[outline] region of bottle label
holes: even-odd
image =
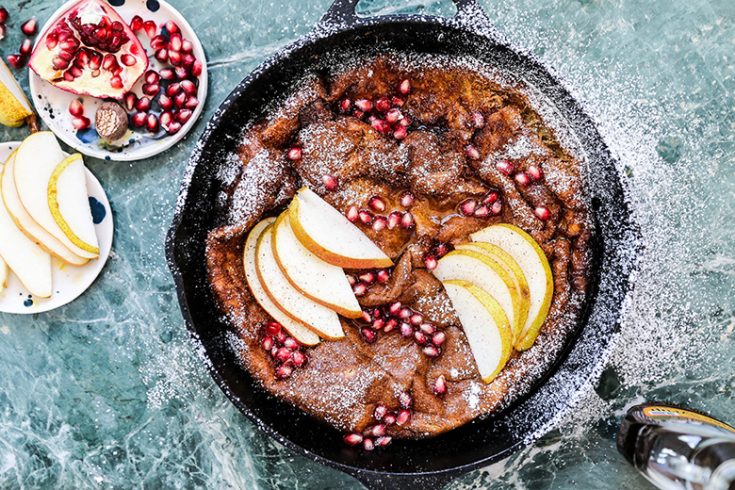
[[[651,405],[643,408],[643,414],[652,419],[685,419],[692,420],[712,425],[731,432],[735,434],[735,428],[711,417],[687,410],[670,406],[661,406]]]

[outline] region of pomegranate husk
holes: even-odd
[[[148,68],[148,60],[144,48],[133,32],[112,7],[100,0],[81,0],[64,12],[42,35],[31,56],[30,68],[43,79],[62,90],[76,94],[121,100],[131,89]],[[136,62],[129,66],[131,56]],[[121,60],[125,56],[126,64]]]

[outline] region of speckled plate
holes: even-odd
[[[70,303],[86,291],[99,275],[110,254],[113,238],[113,220],[109,202],[102,186],[93,174],[87,169],[87,184],[89,199],[100,249],[100,256],[81,267],[71,266],[55,258],[52,259],[53,295],[49,298],[38,298],[31,295],[11,270],[9,275],[7,286],[0,294],[0,312],[18,314],[29,314],[46,312]],[[0,161],[4,162],[12,152],[19,146],[21,142],[9,142],[0,144]]]
[[[122,141],[127,141],[122,148],[112,148],[101,141],[93,127],[79,132],[72,125],[72,119],[68,112],[68,108],[71,101],[81,96],[60,90],[42,79],[29,68],[29,82],[32,100],[36,110],[50,130],[54,132],[58,138],[84,155],[115,161],[133,161],[148,158],[165,151],[184,138],[193,126],[203,110],[208,88],[208,75],[203,47],[191,26],[177,10],[163,0],[114,0],[109,1],[125,21],[129,22],[135,15],[139,15],[145,20],[154,20],[158,26],[170,20],[178,24],[184,38],[193,42],[193,55],[204,63],[199,82],[197,97],[200,102],[190,118],[177,134],[169,135],[163,131],[153,135],[142,130],[128,132]],[[98,106],[102,104],[103,100],[87,96],[82,96],[86,116],[94,123],[94,115]],[[41,39],[42,35],[55,20],[78,0],[70,0],[59,8],[44,25],[37,37],[37,42]],[[140,39],[149,56],[150,67],[159,70],[163,67],[155,58],[149,44],[149,40],[145,34],[138,33]],[[133,90],[138,96],[142,95],[142,77],[135,86]]]

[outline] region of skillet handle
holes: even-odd
[[[356,12],[356,8],[360,0],[335,0],[327,12],[322,18],[319,24],[324,25],[328,24],[341,25],[348,27],[358,24],[360,19]],[[479,5],[478,0],[453,0],[457,10],[455,18],[460,20],[465,19],[471,20],[471,23],[478,27],[491,27],[490,21],[483,8]]]
[[[367,490],[440,490],[460,474],[420,475],[382,474],[369,472],[351,472],[353,476],[357,479],[365,486]]]

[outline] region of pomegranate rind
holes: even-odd
[[[81,0],[62,13],[42,34],[31,56],[29,66],[39,77],[66,92],[98,98],[122,99],[125,93],[129,92],[135,84],[148,69],[149,64],[145,49],[127,24],[111,6],[101,0]],[[71,24],[71,19],[78,17],[86,24],[97,23],[105,16],[111,24],[118,22],[122,25],[121,31],[129,39],[114,53],[102,50],[95,46],[90,46],[82,42],[79,32]],[[89,62],[81,63],[78,56],[85,50],[97,53],[104,59],[105,55],[113,54],[120,69],[116,81],[112,71],[100,67],[96,75]],[[60,41],[53,42],[53,37],[59,38],[60,31],[67,31],[62,35],[76,40],[79,46],[73,49],[74,56],[65,68],[55,68],[53,60],[58,57],[62,50]],[[82,73],[69,81],[64,75],[72,68],[78,68]],[[121,60],[122,55],[131,55],[136,59],[136,63],[127,67]],[[86,22],[92,20],[96,22]]]

